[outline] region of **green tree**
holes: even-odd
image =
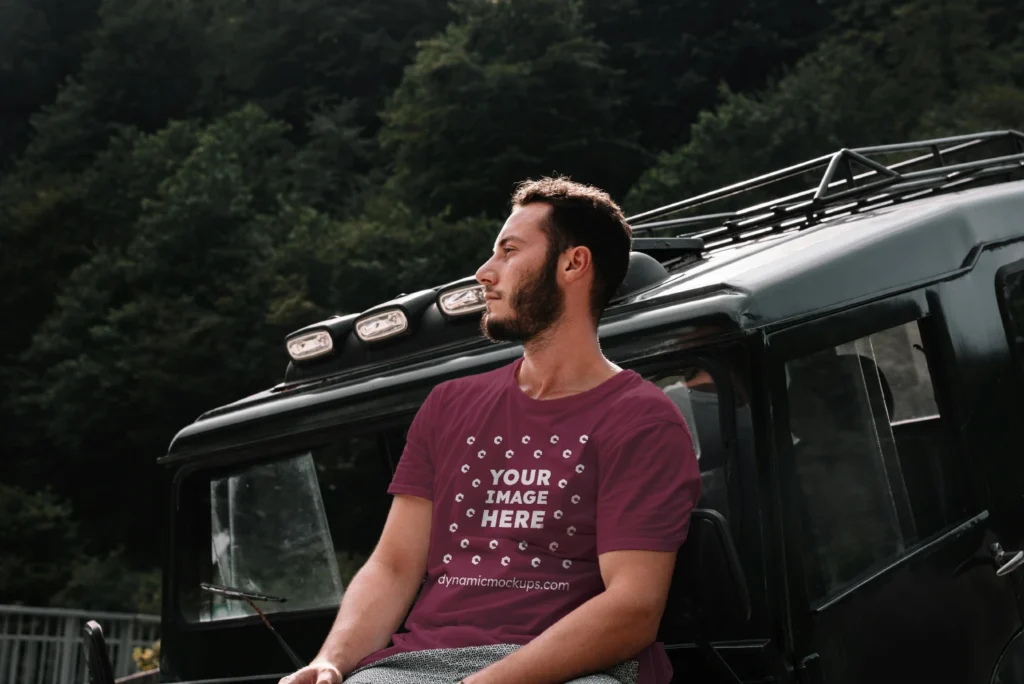
[[[425,42],[385,110],[381,140],[396,165],[390,188],[419,211],[436,214],[449,207],[454,217],[505,212],[514,183],[528,176],[560,173],[607,188],[612,193],[624,192],[642,168],[646,159],[633,139],[610,135],[625,103],[610,85],[616,74],[605,64],[605,48],[591,36],[578,3],[559,0],[461,0],[454,5],[457,20],[441,35]]]
[[[654,3],[636,0],[584,0],[584,12],[593,23],[596,36],[609,46],[608,63],[620,73],[613,86],[628,104],[619,124],[638,133],[641,144],[652,153],[670,149],[684,142],[690,127],[701,111],[715,107],[720,83],[737,92],[747,92],[763,87],[767,81],[816,47],[830,21],[830,13],[819,0],[782,0],[755,2],[736,0],[670,0]]]
[[[71,505],[47,489],[34,492],[6,485],[0,485],[0,546],[4,551],[0,556],[0,604],[12,604],[152,613],[158,613],[160,604],[160,573],[157,569],[134,570],[120,550],[101,556],[87,555],[87,540],[83,538]]]
[[[98,610],[159,615],[161,603],[161,571],[157,568],[142,570],[136,569],[120,548],[110,553],[100,556],[81,556],[68,562],[70,574],[65,585],[55,592],[49,600],[49,604],[57,607],[87,610]]]
[[[0,117],[0,168],[22,147],[28,135],[28,121],[31,114],[51,97],[56,75],[55,55],[57,51],[44,13],[27,0],[0,2],[0,90],[5,93],[5,102]]]
[[[4,105],[0,113],[0,171],[27,145],[31,132],[30,119],[42,106],[52,103],[62,81],[78,69],[87,41],[86,37],[95,21],[98,0],[6,0],[0,3],[0,92],[4,92]]]
[[[71,507],[48,492],[30,493],[12,486],[0,485],[0,548],[4,549],[0,557],[0,604],[46,605],[55,589],[65,584],[70,576],[69,564],[54,562],[59,558],[73,558],[79,547]]]
[[[155,457],[165,448],[173,430],[193,419],[198,410],[262,385],[268,379],[261,351],[280,340],[285,328],[263,328],[263,313],[275,295],[262,288],[261,266],[289,229],[271,218],[282,198],[294,192],[287,167],[294,147],[284,138],[287,128],[250,108],[215,123],[194,135],[180,127],[136,146],[136,153],[145,159],[146,148],[180,138],[183,159],[176,165],[164,158],[166,176],[141,204],[129,241],[100,249],[69,276],[54,312],[40,329],[23,361],[43,373],[24,388],[23,397],[50,444],[76,456],[76,468],[91,467],[128,477],[135,485],[126,492],[111,476],[74,495],[75,506],[100,512],[108,501],[120,501],[117,507],[146,511],[148,515],[122,518],[124,525],[106,525],[119,517],[114,510],[101,528],[110,533],[106,541],[145,539],[145,529],[154,517]],[[82,402],[83,391],[96,401]]]
[[[146,199],[153,196],[159,183],[179,166],[196,143],[198,128],[193,124],[178,122],[155,136],[145,136],[131,129],[124,129],[112,138],[109,146],[87,170],[77,173],[40,173],[27,163],[0,182],[0,302],[5,310],[20,312],[0,329],[0,361],[21,352],[29,343],[33,334],[52,309],[55,296],[73,270],[91,258],[100,246],[121,244],[131,235],[132,227]]]
[[[166,2],[162,0],[103,0],[98,12],[98,23],[80,72],[61,89],[54,104],[46,107],[31,120],[36,132],[26,152],[37,165],[47,164],[63,170],[83,169],[119,126],[131,126],[147,132],[158,130],[171,120],[185,118],[194,112],[196,99],[202,85],[200,71],[206,55],[206,43],[200,16],[192,2]]]
[[[646,172],[626,198],[631,212],[649,209],[845,147],[905,141],[936,133],[969,133],[977,123],[985,128],[1015,126],[1024,118],[1024,112],[1013,113],[1021,101],[1008,66],[1013,64],[1008,46],[994,43],[986,32],[987,14],[975,0],[949,0],[941,4],[913,1],[893,10],[894,22],[879,32],[849,32],[826,41],[820,48],[800,61],[794,70],[769,90],[755,94],[724,92],[722,103],[714,112],[705,112],[693,127],[689,143],[660,157],[658,164]]]
[[[204,67],[204,101],[217,104],[215,111],[231,109],[252,101],[300,132],[311,115],[346,106],[354,124],[373,133],[378,126],[377,113],[385,99],[401,78],[402,71],[415,55],[415,44],[442,29],[451,17],[446,0],[351,0],[344,2],[337,0],[218,0],[209,4],[208,34],[212,58]]]

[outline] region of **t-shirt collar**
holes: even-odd
[[[624,369],[596,386],[580,393],[553,399],[535,399],[526,394],[520,387],[517,381],[517,375],[525,357],[521,357],[509,365],[509,370],[506,380],[509,390],[519,404],[528,410],[552,410],[586,404],[600,399],[623,386],[631,380],[638,377],[634,370]]]

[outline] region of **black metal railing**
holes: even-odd
[[[1018,178],[1024,168],[1024,134],[1014,130],[1003,130],[905,143],[846,149],[632,216],[628,220],[635,236],[702,237],[706,250],[752,239],[770,233],[802,228],[841,216],[990,182]],[[763,188],[820,170],[825,171],[813,187],[733,211],[710,213],[697,213],[675,218],[669,217],[731,198],[739,199]],[[923,151],[927,152],[889,165],[876,158]]]

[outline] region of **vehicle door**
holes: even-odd
[[[761,511],[766,502],[761,500],[755,457],[755,440],[746,349],[740,344],[705,351],[691,350],[683,355],[658,355],[633,368],[661,389],[675,403],[686,420],[700,468],[703,489],[697,507],[718,512],[727,522],[749,593],[751,612],[747,620],[717,614],[704,625],[694,624],[670,598],[658,637],[665,645],[674,670],[674,682],[719,681],[720,674],[698,646],[698,634],[709,641],[740,682],[780,681],[782,677],[781,640],[775,629],[778,623],[765,578]],[[707,587],[711,594],[725,587]]]
[[[1000,652],[1021,626],[1011,577],[996,574],[1008,559],[991,555],[992,545],[1003,541],[968,426],[972,410],[961,388],[954,332],[949,331],[937,291],[921,289],[778,331],[767,337],[779,485],[797,676],[803,681],[822,683],[933,681],[988,684]]]
[[[982,250],[965,277],[936,286],[936,300],[945,318],[954,329],[951,339],[951,353],[955,359],[957,393],[965,407],[963,428],[988,489],[1000,541],[1005,552],[1024,549],[1024,460],[1021,445],[1024,440],[1024,332],[1024,240]],[[1014,574],[1024,579],[1024,567]],[[1018,582],[1019,599],[1024,597]]]

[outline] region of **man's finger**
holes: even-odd
[[[316,684],[340,684],[342,680],[341,672],[336,668],[330,665],[325,665],[318,668],[317,675]]]

